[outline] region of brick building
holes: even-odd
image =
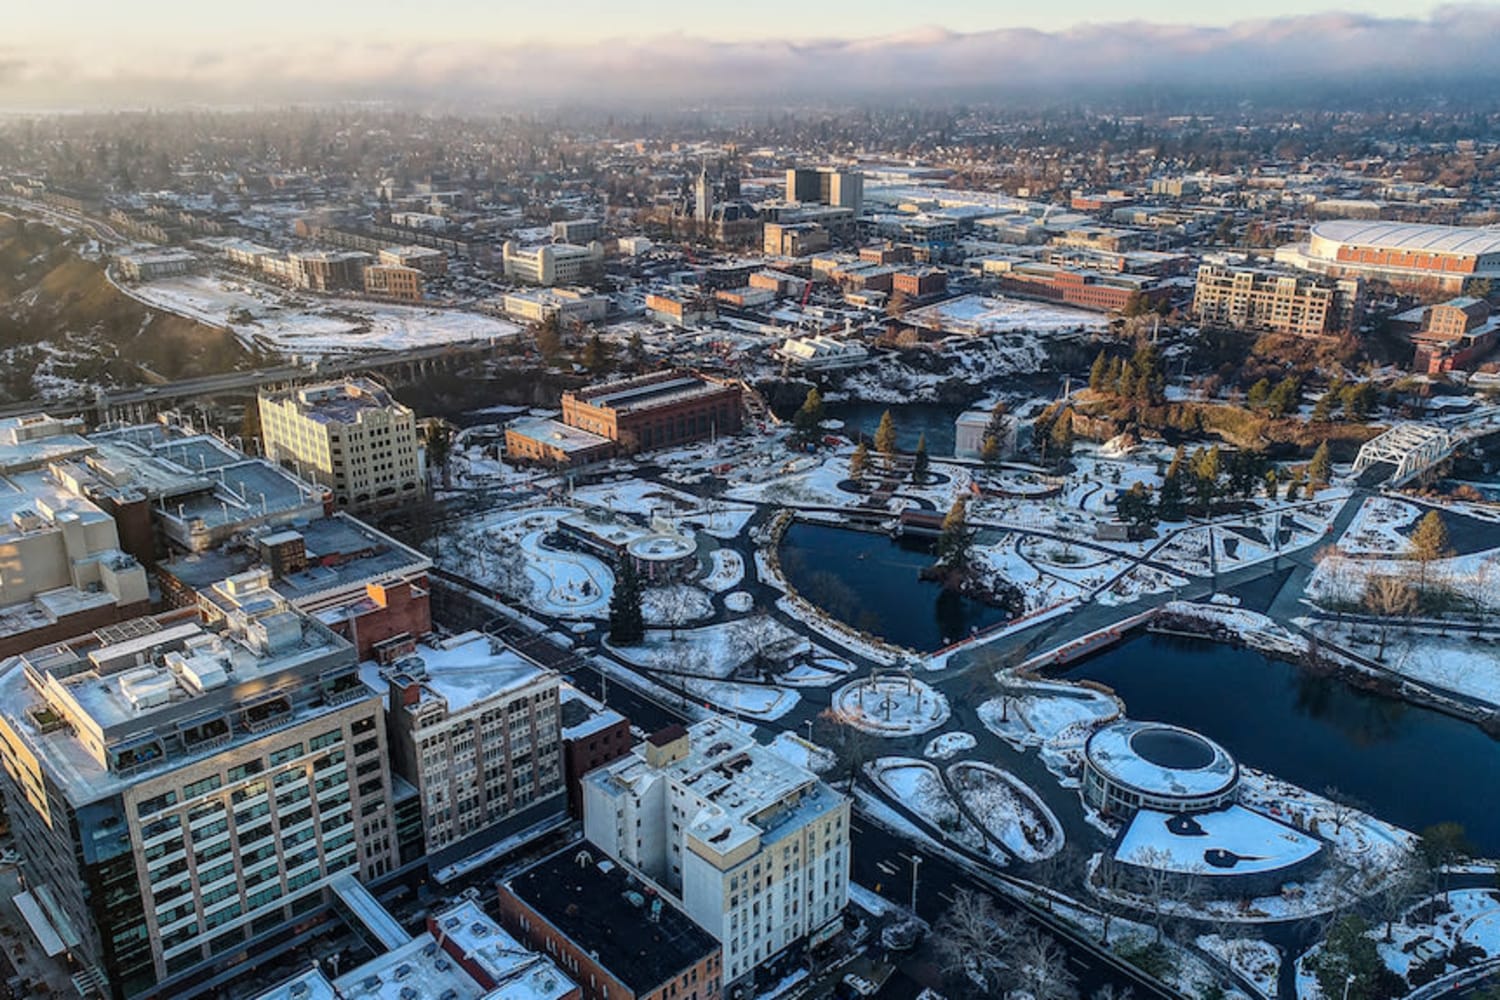
[[[632,740],[629,721],[623,715],[588,698],[566,684],[560,691],[560,708],[565,776],[569,813],[576,818],[582,817],[581,778],[590,771],[620,758],[630,751]]]
[[[1422,328],[1411,336],[1415,349],[1413,371],[1438,374],[1458,369],[1472,368],[1494,347],[1500,327],[1500,318],[1492,317],[1489,304],[1480,298],[1462,297],[1429,307],[1423,311]]]
[[[529,947],[552,957],[579,985],[584,1000],[718,1000],[723,994],[720,943],[648,883],[609,860],[604,853],[586,841],[551,856],[501,884],[499,891],[501,925]]]
[[[383,264],[370,266],[364,269],[364,287],[367,294],[380,297],[412,302],[422,301],[423,293],[423,271],[413,267]]]
[[[921,268],[896,273],[892,280],[892,290],[909,298],[921,298],[945,292],[947,287],[947,272],[938,268]]]
[[[1149,306],[1170,297],[1170,289],[1144,276],[1121,274],[1106,274],[1092,270],[1065,268],[1044,264],[1028,264],[1014,267],[998,279],[1001,289],[1009,293],[1060,302],[1086,309],[1109,312],[1124,310],[1137,295]]]
[[[616,442],[623,449],[631,452],[679,445],[715,436],[734,435],[741,427],[740,387],[733,383],[721,383],[690,372],[674,370],[602,383],[562,394],[562,423]]]

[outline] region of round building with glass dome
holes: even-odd
[[[1084,745],[1083,798],[1103,815],[1126,820],[1143,808],[1173,814],[1210,811],[1236,801],[1239,767],[1229,753],[1213,741],[1182,727],[1161,723],[1121,720],[1097,729]]]

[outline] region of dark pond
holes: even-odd
[[[919,579],[919,572],[934,562],[930,543],[899,543],[885,535],[799,521],[788,528],[779,551],[783,570],[799,594],[841,620],[894,643],[922,651],[933,651],[972,632],[1009,618],[1004,610],[945,591],[936,583]]]
[[[1198,731],[1222,744],[1243,763],[1319,792],[1331,785],[1363,802],[1378,817],[1414,831],[1444,821],[1458,821],[1485,855],[1500,855],[1500,815],[1494,791],[1500,778],[1500,744],[1473,725],[1397,699],[1360,691],[1336,679],[1315,677],[1293,665],[1257,653],[1206,641],[1145,634],[1082,662],[1065,676],[1102,682],[1119,692],[1132,718],[1174,723]]]

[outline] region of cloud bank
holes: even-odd
[[[616,106],[800,101],[1019,93],[1173,91],[1282,91],[1330,86],[1392,89],[1454,85],[1483,97],[1500,91],[1500,64],[1493,56],[1500,39],[1500,6],[1441,7],[1425,20],[1332,13],[1240,22],[1223,28],[1131,22],[1085,25],[1056,33],[1019,28],[962,34],[933,28],[873,39],[791,43],[706,41],[678,35],[588,45],[519,46],[502,39],[441,43],[288,37],[275,43],[225,40],[221,46],[191,50],[137,51],[91,42],[49,52],[0,40],[0,106],[270,104],[292,101],[369,100],[479,102],[494,106],[570,103]]]

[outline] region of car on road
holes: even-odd
[[[869,997],[875,995],[878,991],[876,985],[865,977],[855,973],[849,973],[842,978],[841,983],[845,990],[847,996]]]

